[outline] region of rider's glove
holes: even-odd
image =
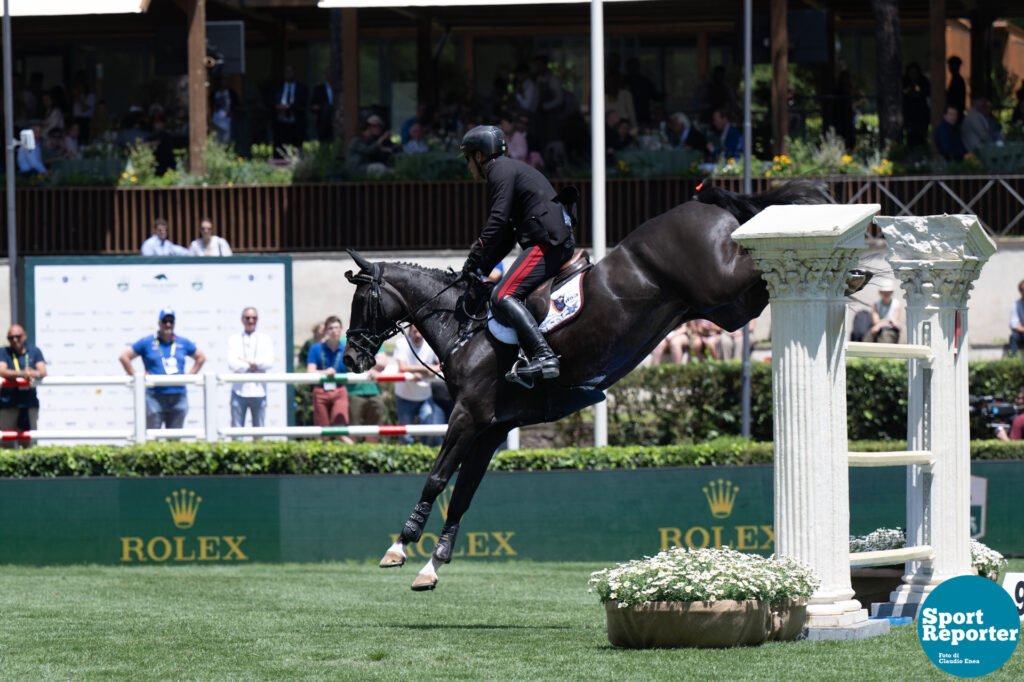
[[[462,270],[462,276],[465,278],[472,278],[479,277],[479,267],[480,257],[478,254],[471,252],[464,264]]]

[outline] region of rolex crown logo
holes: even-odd
[[[453,485],[449,485],[438,498],[438,505],[443,517],[446,522],[447,520],[447,514],[452,494],[455,486]]]
[[[197,496],[195,492],[183,489],[172,492],[170,497],[165,498],[171,512],[173,521],[176,527],[186,529],[193,526],[202,498]]]
[[[724,481],[718,478],[717,482],[711,481],[708,485],[702,489],[708,501],[710,509],[714,517],[719,518],[725,518],[730,515],[739,489],[738,487],[733,487],[732,481]]]

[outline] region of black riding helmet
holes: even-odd
[[[482,125],[473,128],[462,138],[461,149],[462,155],[469,158],[472,151],[481,151],[487,160],[507,153],[508,145],[505,134],[500,128],[495,126]]]

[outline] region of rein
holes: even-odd
[[[384,281],[379,263],[373,263],[372,274],[362,271],[354,275],[348,276],[349,281],[358,284],[370,284],[369,314],[368,319],[369,328],[349,328],[349,343],[368,356],[373,357],[386,340],[399,333],[405,337],[414,355],[426,369],[442,380],[442,376],[423,363],[401,325],[410,321],[421,309],[460,282],[461,278],[456,279],[422,302],[414,309],[410,309],[404,316],[393,321],[380,332],[374,333],[373,329],[377,326],[378,319],[385,317],[382,309],[381,290],[383,286],[392,286]],[[399,297],[404,303],[404,297],[395,290]]]

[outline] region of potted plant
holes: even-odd
[[[808,567],[795,560],[746,554],[729,549],[696,549],[674,548],[654,556],[628,562],[591,574],[589,591],[597,593],[606,610],[609,641],[614,645],[631,648],[722,647],[759,644],[770,639],[794,639],[801,631],[806,618],[806,601],[818,586],[819,580]]]
[[[851,569],[851,582],[855,593],[854,598],[867,608],[873,603],[889,601],[889,594],[901,585],[904,572],[904,563],[874,567],[855,567]],[[881,528],[862,536],[850,538],[850,553],[904,548],[906,545],[906,537],[904,528]],[[1005,565],[1006,559],[998,552],[972,538],[971,543],[971,563],[980,575],[997,582],[1000,570]]]

